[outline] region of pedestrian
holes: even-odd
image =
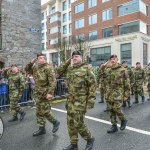
[[[141,96],[142,100],[143,103],[145,100],[143,86],[143,84],[145,80],[145,73],[141,66],[140,62],[138,62],[137,61],[136,66],[133,72],[134,72],[134,76],[135,80],[134,85],[135,99],[136,100],[132,103],[135,104],[139,103],[138,96],[139,94]]]
[[[57,72],[58,70],[59,75],[66,74],[67,74],[67,79],[68,87],[69,91],[68,96],[66,103],[67,117],[67,123],[68,131],[70,139],[70,145],[63,149],[64,150],[78,150],[78,134],[80,134],[87,142],[87,144],[85,150],[92,150],[94,141],[94,138],[86,126],[84,122],[85,114],[87,111],[87,109],[90,109],[94,107],[94,105],[96,98],[96,80],[95,76],[88,65],[83,62],[83,58],[81,52],[79,51],[74,51],[72,54],[72,58],[69,59],[66,63],[61,65],[58,69]]]
[[[110,87],[111,91],[109,97],[108,108],[110,113],[110,117],[112,126],[107,132],[108,133],[113,133],[118,131],[117,124],[117,116],[121,122],[120,130],[124,130],[126,128],[127,120],[125,117],[125,116],[121,109],[122,104],[123,100],[128,100],[128,99],[130,92],[130,86],[128,74],[125,68],[122,67],[121,64],[118,63],[118,60],[117,55],[111,55],[110,57],[111,69],[109,70],[110,78],[109,77]]]
[[[3,69],[3,75],[8,77],[9,94],[10,106],[10,110],[12,111],[12,115],[13,117],[9,120],[7,121],[9,122],[13,122],[18,120],[18,114],[20,114],[20,121],[22,121],[23,120],[26,113],[24,112],[18,103],[19,99],[22,95],[23,91],[25,87],[25,80],[23,76],[20,72],[16,64],[15,64],[10,67],[12,68],[7,68]]]
[[[147,66],[146,74],[146,78],[147,86],[149,97],[147,100],[150,100],[150,62]]]
[[[46,57],[44,54],[41,53],[37,54],[37,58],[34,58],[25,68],[26,72],[33,76],[35,83],[35,88],[34,93],[36,104],[36,111],[37,123],[40,129],[33,133],[33,136],[38,136],[46,133],[45,125],[46,123],[45,119],[46,119],[53,124],[53,127],[52,132],[55,133],[59,128],[60,123],[53,114],[50,109],[51,109],[51,101],[54,95],[54,91],[56,84],[56,80],[54,71],[53,67],[49,65],[46,61]]]
[[[102,62],[99,66],[99,69],[97,77],[97,85],[99,85],[101,100],[100,99],[99,103],[104,103],[104,99],[105,91],[106,87],[105,89],[105,78],[106,76],[104,70],[105,70],[103,66],[103,64]]]
[[[126,61],[122,61],[122,66],[126,69],[127,69],[128,74],[130,81],[130,88],[132,88],[134,83],[134,75],[132,70],[129,66],[128,68],[128,62]],[[129,109],[131,107],[130,96],[130,94],[127,101],[123,101],[123,103],[122,107],[126,107],[126,102],[127,102]]]

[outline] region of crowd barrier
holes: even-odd
[[[0,84],[0,110],[3,110],[8,109],[9,105],[9,95],[8,90],[9,92],[8,88],[9,88],[7,84]],[[57,82],[54,94],[54,99],[59,99],[57,98],[65,97],[68,91],[66,82],[65,78],[61,78],[63,79],[57,79]],[[19,104],[23,105],[23,106],[28,104],[29,103],[34,103],[34,89],[33,91],[30,87],[29,89],[30,86],[31,85],[27,86],[29,88],[24,89],[23,93],[20,99],[18,100]]]

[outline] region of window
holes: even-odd
[[[56,53],[52,53],[51,56],[52,56],[52,60],[53,64],[58,64],[58,59],[59,57],[57,51]]]
[[[69,15],[69,22],[72,18],[72,14],[70,10]]]
[[[90,8],[96,6],[97,6],[97,0],[88,0],[88,8]]]
[[[124,24],[119,26],[119,34],[125,34],[134,32],[138,32],[139,30],[139,21],[134,21],[136,22],[132,22]]]
[[[109,1],[110,0],[102,0],[102,3]]]
[[[64,25],[63,28],[63,34],[67,34],[67,25]]]
[[[102,13],[102,20],[104,21],[112,19],[112,9],[107,9],[109,10],[104,10]]]
[[[78,13],[84,11],[84,3],[81,3],[75,6],[75,13]]]
[[[41,26],[42,30],[44,30],[44,23],[42,23]]]
[[[67,8],[67,4],[65,0],[63,3],[63,10],[64,12]]]
[[[112,27],[108,27],[110,28],[106,28],[102,30],[102,37],[104,38],[113,36],[113,31]]]
[[[127,43],[125,44],[121,44],[121,63],[123,61],[127,61],[129,66],[133,65],[132,64],[132,54],[131,56],[132,51],[132,47],[131,43]]]
[[[54,38],[54,39],[49,40],[49,45],[57,44],[58,42],[58,38]]]
[[[97,22],[97,14],[96,14],[89,16],[89,25],[96,24]]]
[[[45,18],[44,12],[42,13],[41,14],[41,19],[44,20]]]
[[[147,7],[145,3],[140,0],[133,0],[129,2],[121,5],[121,6],[118,7],[118,15],[121,16],[132,13],[139,11],[146,15],[147,15]]]
[[[41,39],[44,40],[45,38],[44,37],[44,33],[41,34]]]
[[[60,21],[60,17],[57,15],[55,15],[50,18],[49,19],[49,23],[54,23],[52,22]]]
[[[52,14],[56,12],[55,7],[52,7],[50,10],[50,14]]]
[[[60,32],[60,27],[56,26],[54,28],[53,26],[50,30],[49,28],[49,34],[53,34],[59,32]]]
[[[140,21],[140,32],[145,33],[143,34],[147,34],[147,24],[142,21]]]
[[[147,65],[148,63],[148,47],[146,43],[143,43],[143,65]]]
[[[75,27],[76,29],[84,27],[84,19],[79,19],[81,20],[76,20],[75,23]]]
[[[76,35],[76,40],[80,40],[84,41],[84,37],[85,39],[84,34],[78,34],[80,35]]]
[[[69,33],[73,32],[72,31],[72,24],[69,24]]]
[[[66,22],[67,20],[67,14],[65,14],[67,13],[63,14],[63,22]]]
[[[68,0],[68,8],[71,8],[71,0]]]
[[[109,59],[109,58],[111,55],[111,46],[105,46],[107,47],[103,47],[93,48],[91,49],[90,54],[91,57],[90,62],[93,66],[97,66],[102,63]]]
[[[96,31],[89,32],[89,36],[88,34],[89,40],[96,40],[98,36],[98,35],[97,31]]]
[[[45,48],[45,44],[43,42],[42,44],[41,47],[42,45],[42,50],[46,49]]]

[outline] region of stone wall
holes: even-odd
[[[41,24],[41,15],[40,11],[41,5],[41,0],[2,0],[1,9],[2,16],[1,20],[2,24],[1,23],[2,35],[2,48],[0,51],[0,60],[4,59],[5,63],[5,66],[8,66],[12,64],[18,64],[19,67],[23,68],[32,58],[36,56],[36,53],[41,52],[41,36],[40,32]]]

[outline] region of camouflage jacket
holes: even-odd
[[[104,81],[106,77],[105,68],[103,64],[99,69],[98,71],[97,78],[97,84],[101,84],[105,82]]]
[[[12,90],[10,91],[15,90],[17,90],[19,92],[20,96],[25,88],[25,83],[26,85],[25,80],[24,76],[19,72],[15,73],[13,73],[11,71],[11,69],[6,69],[8,70],[4,70],[2,74],[4,76],[8,78],[9,91]]]
[[[136,68],[132,71],[134,72],[135,84],[133,85],[141,84],[142,85],[145,79],[145,73],[143,69],[141,68]]]
[[[54,71],[53,67],[48,64],[49,63],[41,64],[36,63],[32,64],[34,63],[30,63],[26,65],[25,70],[27,72],[33,76],[35,83],[35,93],[37,93],[42,96],[41,97],[41,99],[43,95],[43,100],[46,96],[46,94],[49,94],[54,95],[54,91],[56,86],[56,80]]]
[[[117,100],[122,101],[124,98],[125,96],[126,98],[129,97],[130,93],[130,82],[127,70],[120,65],[121,64],[116,64],[116,65],[111,67],[111,69],[109,69],[110,78],[109,76],[109,78],[110,82],[109,80],[111,91],[109,100],[110,99],[112,100],[110,101],[115,101]]]
[[[96,98],[96,80],[95,76],[87,64],[81,63],[77,65],[70,66],[69,63],[64,63],[66,64],[62,64],[58,69],[58,73],[61,75],[62,74],[66,74],[67,78],[67,82],[69,90],[68,99],[67,97],[66,106],[67,111],[71,113],[72,112],[79,111],[86,112],[87,108],[93,108]]]
[[[133,70],[129,67],[125,67],[127,70],[130,81],[130,84],[132,87],[135,81]]]
[[[150,83],[150,68],[147,68],[145,75],[146,77],[145,76],[146,82]]]

